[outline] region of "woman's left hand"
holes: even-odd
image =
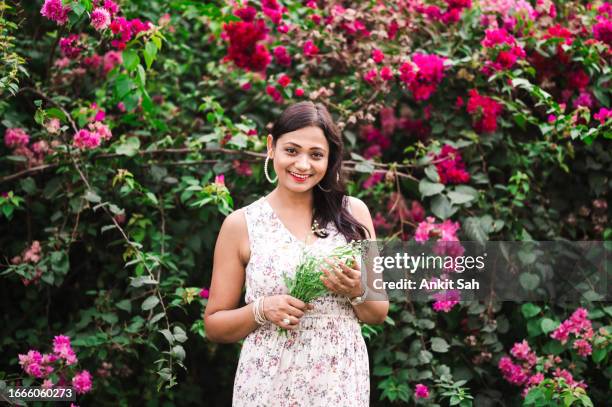
[[[361,295],[364,291],[361,284],[361,272],[359,263],[353,259],[352,263],[355,268],[350,268],[344,263],[339,261],[335,264],[329,259],[324,259],[328,266],[324,267],[320,267],[325,276],[321,276],[321,280],[328,290],[339,295],[345,296],[349,298],[353,298]]]

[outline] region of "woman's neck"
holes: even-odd
[[[277,202],[282,207],[288,207],[299,211],[303,210],[308,212],[312,211],[313,205],[313,195],[312,190],[298,193],[277,186],[269,195],[272,200]]]

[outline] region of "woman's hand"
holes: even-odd
[[[292,296],[284,294],[284,295],[265,296],[263,304],[263,311],[265,316],[269,321],[282,328],[292,330],[296,328],[301,317],[303,317],[305,312],[314,308],[314,306],[306,303]],[[286,322],[287,318],[289,321],[288,325]]]
[[[359,263],[353,259],[352,264],[354,268],[350,268],[344,263],[339,261],[335,264],[329,259],[325,259],[325,262],[330,266],[321,268],[325,276],[321,276],[321,279],[328,290],[339,295],[345,296],[349,298],[353,298],[362,295],[364,290],[361,284],[361,272]]]

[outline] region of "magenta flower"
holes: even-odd
[[[462,159],[462,157],[458,150],[449,145],[444,145],[441,150],[440,154],[435,156],[436,163],[435,165],[442,184],[456,184],[467,183],[470,179],[470,174],[465,169],[465,165]]]
[[[100,135],[96,132],[91,132],[85,129],[81,129],[75,134],[73,139],[73,143],[77,148],[84,149],[92,149],[97,147],[100,145],[101,141]]]
[[[91,14],[91,24],[97,31],[101,31],[105,29],[110,25],[111,21],[111,17],[109,11],[102,7],[98,7],[93,10]]]
[[[225,185],[225,179],[224,174],[218,174],[220,175],[216,175],[214,183],[218,185]]]
[[[317,55],[319,51],[319,48],[314,44],[312,40],[309,40],[304,43],[303,48],[303,54],[308,57],[313,57]]]
[[[70,6],[67,6],[62,3],[62,0],[46,0],[41,9],[41,15],[55,22],[59,25],[64,25],[68,20],[68,14],[71,10]]]
[[[594,119],[599,121],[602,125],[610,118],[612,118],[612,109],[609,109],[602,107],[598,112],[593,115]]]
[[[239,21],[230,22],[223,25],[224,33],[229,42],[228,52],[225,58],[227,60],[233,61],[235,65],[241,68],[252,71],[257,72],[265,71],[271,60],[268,50],[264,45],[259,43],[267,38],[268,30],[265,23],[262,19],[258,19],[251,22]]]
[[[8,128],[5,132],[4,141],[6,146],[10,148],[15,148],[27,146],[30,140],[30,136],[21,128]]]
[[[381,50],[377,49],[374,49],[372,52],[372,56],[373,60],[377,63],[381,63],[384,59],[385,55],[384,54]]]
[[[416,399],[423,398],[428,398],[429,396],[429,390],[427,386],[422,384],[417,384],[415,388],[415,392],[414,394]]]
[[[78,394],[84,394],[90,391],[92,387],[92,376],[87,370],[83,370],[82,372],[76,373],[72,380],[72,384]]]
[[[202,288],[199,294],[200,297],[205,299],[209,298],[209,289],[207,288]]]
[[[291,79],[288,75],[284,74],[283,75],[282,74],[278,80],[278,83],[284,88],[288,86],[291,82]]]
[[[474,119],[473,127],[478,132],[494,132],[497,127],[497,119],[503,110],[502,105],[497,102],[492,98],[480,95],[476,89],[471,89],[469,92],[469,98],[466,108],[467,112],[473,115]]]

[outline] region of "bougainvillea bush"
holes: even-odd
[[[74,385],[83,405],[141,405],[143,399],[180,405],[229,405],[240,344],[219,345],[208,342],[201,315],[207,302],[213,244],[224,216],[273,189],[263,176],[264,141],[271,123],[288,104],[309,99],[326,104],[343,131],[347,153],[344,169],[349,193],[368,203],[380,239],[425,240],[609,240],[612,118],[611,94],[612,4],[604,1],[501,0],[297,1],[202,2],[186,0],[26,0],[0,3],[0,228],[0,302],[2,309],[0,385]],[[598,298],[577,304],[463,302],[452,294],[428,304],[393,300],[386,324],[363,327],[371,359],[372,405],[494,405],[497,400],[516,405],[606,405],[612,378],[610,365],[612,305]]]

